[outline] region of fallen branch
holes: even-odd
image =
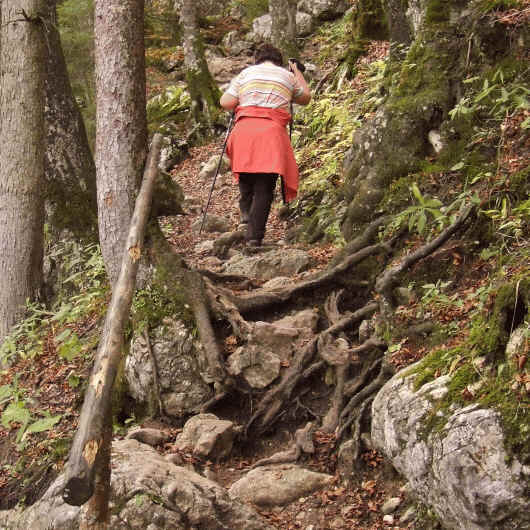
[[[123,258],[119,277],[113,289],[111,301],[106,317],[102,337],[99,345],[80,416],[79,423],[70,452],[65,472],[66,478],[63,499],[69,504],[78,506],[84,504],[94,494],[94,481],[96,473],[104,482],[109,471],[110,458],[109,438],[107,433],[111,409],[111,402],[113,385],[122,353],[123,334],[130,310],[149,212],[155,179],[158,171],[157,167],[162,138],[161,134],[155,134],[149,154],[140,191],[135,205]],[[97,496],[108,501],[108,492]]]

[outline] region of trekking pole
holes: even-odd
[[[219,172],[222,162],[228,139],[231,128],[234,120],[235,112],[232,112],[230,120],[225,137],[223,146],[219,161],[217,166],[213,180],[209,194],[200,229],[199,236],[202,232],[203,227],[205,222],[207,211],[209,207],[215,184],[217,176]]]

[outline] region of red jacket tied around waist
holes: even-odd
[[[289,113],[283,109],[249,106],[236,108],[235,124],[227,143],[227,154],[231,160],[232,171],[237,179],[240,173],[276,173],[283,177],[286,201],[291,201],[296,197],[298,186],[298,169],[286,127],[291,117]]]

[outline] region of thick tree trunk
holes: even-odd
[[[57,27],[56,0],[49,0],[48,50],[46,85],[46,106],[45,110],[46,142],[45,176],[46,180],[46,211],[49,225],[55,233],[60,233],[65,228],[77,236],[95,236],[97,231],[96,182],[95,166],[81,114],[73,96],[65,61],[59,33]]]
[[[143,0],[95,0],[95,29],[96,97],[97,101],[96,130],[97,199],[100,243],[107,273],[112,284],[117,280],[123,251],[134,204],[135,195],[141,175],[146,153],[147,137],[145,82],[145,71],[143,23]]]
[[[42,0],[2,0],[1,41],[0,117],[2,138],[0,145],[1,168],[0,173],[0,343],[23,312],[26,299],[35,297],[40,287],[42,275],[43,219],[44,125],[44,99],[45,27],[38,16],[46,11],[46,2]]]
[[[93,500],[92,504],[100,513],[91,518],[99,523],[107,516],[106,501],[108,494],[101,482],[108,472],[108,446],[110,442],[107,430],[111,406],[112,390],[122,352],[124,328],[128,318],[136,281],[137,274],[156,175],[162,137],[156,134],[146,167],[144,181],[138,197],[125,248],[122,252],[122,259],[119,277],[114,287],[111,301],[106,317],[102,336],[96,356],[79,421],[79,425],[72,446],[66,470],[66,484],[63,496],[67,504],[82,505],[94,494],[95,481],[99,488],[97,492],[100,498]]]
[[[282,51],[285,61],[290,57],[299,58],[299,51],[297,43],[297,35],[296,18],[297,4],[296,0],[269,0],[269,10],[272,20],[271,36],[272,44]]]
[[[205,57],[203,44],[198,27],[195,0],[182,0],[180,15],[183,28],[184,61],[186,70],[186,79],[192,103],[192,114],[196,123],[205,123],[209,126],[214,122],[217,111],[218,113],[220,92],[209,71]]]

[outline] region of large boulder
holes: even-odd
[[[179,449],[192,451],[196,455],[213,459],[218,459],[228,456],[231,452],[235,435],[234,424],[230,421],[226,420],[222,420],[213,414],[198,414],[187,421],[181,434],[179,434],[174,445]]]
[[[211,390],[203,376],[206,370],[206,364],[200,344],[194,339],[190,330],[179,320],[165,319],[162,325],[150,331],[149,336],[151,349],[156,361],[160,383],[161,399],[167,415],[175,417],[180,417],[187,414],[206,401],[211,397]],[[153,393],[154,387],[153,366],[148,347],[143,336],[139,335],[133,339],[128,357],[125,364],[125,375],[130,395],[139,403],[156,403]]]
[[[515,457],[509,459],[504,447],[504,439],[499,416],[495,411],[474,405],[448,411],[445,425],[439,430],[430,431],[426,424],[433,414],[441,415],[444,411],[432,412],[438,402],[447,395],[450,376],[442,376],[414,391],[415,375],[405,370],[397,374],[383,387],[374,400],[372,408],[372,443],[389,458],[397,470],[407,478],[414,493],[425,503],[432,506],[447,528],[466,530],[530,528],[530,514],[525,489],[530,477],[530,468],[521,465]]]
[[[231,498],[241,499],[257,505],[270,506],[279,506],[287,504],[302,497],[324,488],[334,482],[334,476],[325,474],[314,472],[293,464],[287,465],[274,465],[259,467],[251,471],[232,485],[228,492]]]
[[[299,249],[279,249],[252,256],[245,256],[239,253],[232,257],[224,266],[224,272],[231,274],[238,274],[262,280],[269,280],[278,276],[291,276],[299,273],[307,269],[311,263],[310,255],[306,252]]]
[[[150,530],[162,529],[189,530],[193,528],[207,528],[213,530],[243,529],[248,530],[273,530],[270,525],[249,507],[230,497],[224,488],[192,471],[172,464],[150,447],[135,440],[128,439],[113,443],[112,454],[111,500],[110,504],[111,518],[109,529]],[[64,477],[60,476],[40,501],[23,511],[15,510],[0,512],[0,527],[12,530],[49,530],[75,530],[79,528],[80,508],[67,505],[60,496],[64,483]]]

